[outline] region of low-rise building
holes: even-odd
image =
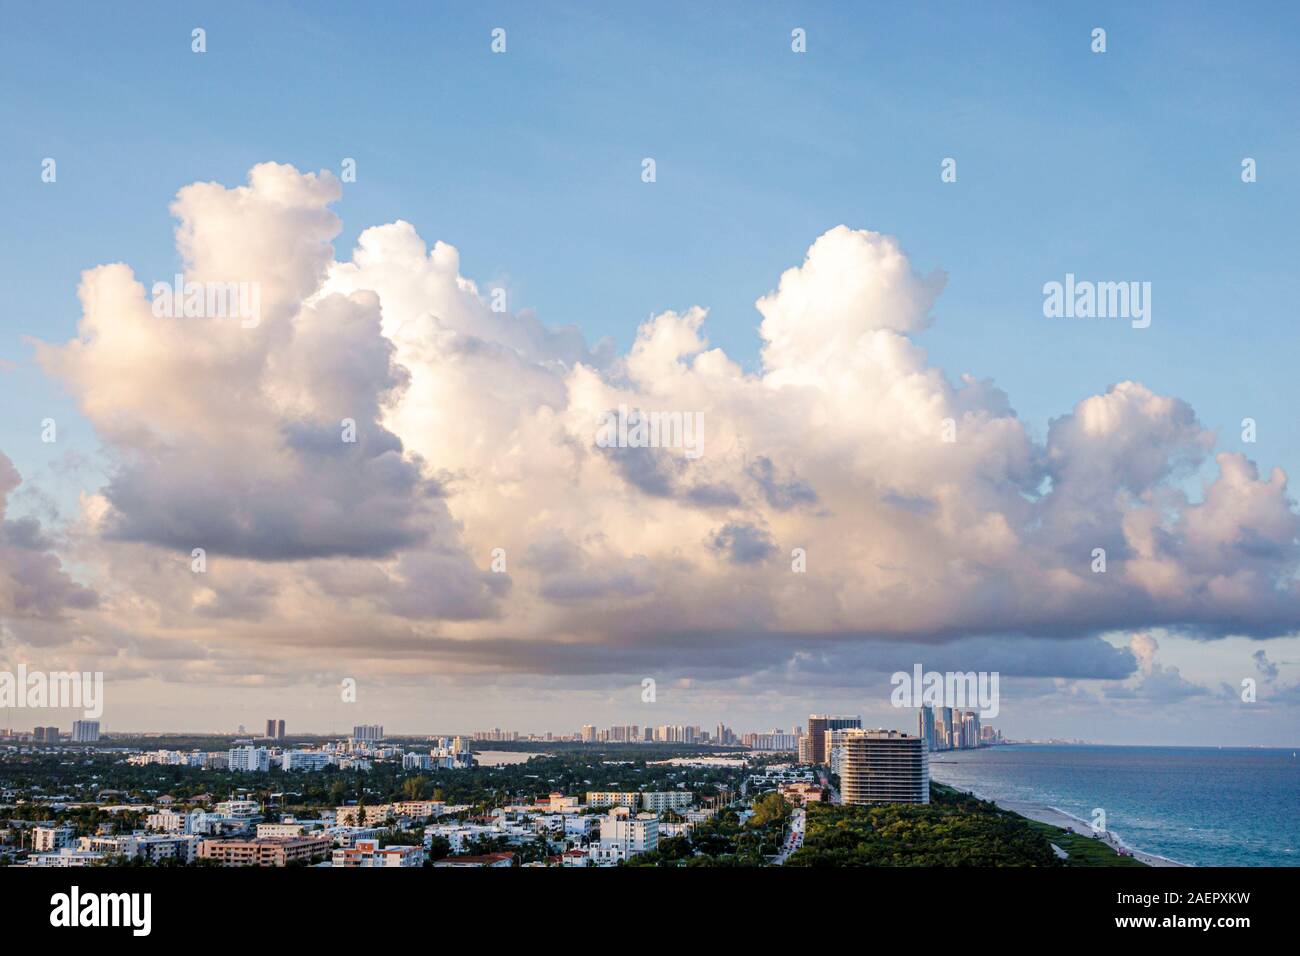
[[[55,852],[32,854],[27,861],[27,866],[38,867],[83,867],[101,865],[105,859],[105,854],[78,850],[69,847],[65,847]]]
[[[642,810],[652,813],[659,813],[669,810],[683,810],[693,805],[695,801],[693,792],[688,791],[664,791],[660,792],[641,792],[640,806]]]
[[[423,846],[398,846],[380,847],[378,839],[357,840],[353,847],[336,849],[332,853],[332,867],[359,867],[363,868],[382,867],[422,867],[426,858]]]
[[[601,844],[592,845],[586,848],[586,853],[588,861],[588,865],[602,867],[615,866],[629,857],[623,845],[615,844]]]
[[[324,828],[322,834],[330,839],[334,847],[352,847],[358,840],[375,839],[381,838],[386,829],[382,827],[369,827],[332,825]]]
[[[392,814],[398,818],[423,819],[436,815],[445,805],[442,801],[400,801],[392,804]]]
[[[692,806],[695,801],[693,792],[688,791],[629,791],[625,792],[587,792],[587,803],[589,807],[604,808],[620,806],[635,810],[639,809],[646,812],[659,813],[668,810],[680,810]]]
[[[397,815],[392,804],[360,806],[355,805],[339,807],[336,811],[336,824],[350,826],[371,825],[382,823],[388,819]]]
[[[322,836],[308,836],[295,838],[266,838],[223,840],[205,840],[200,844],[199,857],[203,859],[213,859],[226,866],[271,866],[282,867],[295,862],[312,862],[328,856],[332,848],[330,838]]]
[[[305,825],[300,823],[259,823],[256,827],[256,837],[261,838],[288,837],[298,837],[303,835],[305,831]]]
[[[230,800],[217,803],[214,808],[215,814],[226,819],[242,822],[251,822],[260,817],[261,810],[260,806],[256,801],[246,800]]]
[[[811,803],[823,802],[826,796],[825,792],[821,786],[806,782],[780,784],[778,791],[787,801],[797,806],[801,806]]]
[[[152,863],[157,863],[165,859],[175,859],[187,864],[194,861],[200,838],[194,835],[176,834],[152,834],[138,832],[127,835],[101,835],[82,837],[78,842],[78,849],[83,852],[97,853],[106,858],[121,857],[128,859],[139,859]]]
[[[161,810],[146,817],[146,826],[148,830],[160,832],[175,833],[186,832],[187,815],[173,810]]]
[[[613,791],[609,792],[586,792],[586,802],[589,807],[596,808],[607,808],[617,806],[624,806],[634,810],[639,804],[639,794],[635,792],[624,792]]]

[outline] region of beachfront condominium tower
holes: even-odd
[[[840,765],[841,796],[844,804],[912,803],[929,804],[929,755],[923,738],[889,730],[850,730],[842,734]]]

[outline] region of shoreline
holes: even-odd
[[[1037,822],[1084,835],[1091,834],[1092,828],[1089,822],[1051,805],[1009,800],[996,800],[972,790],[967,790],[939,781],[935,781],[951,788],[991,803],[1004,810]],[[1150,867],[1189,867],[1190,865],[1153,853],[1137,849],[1127,844],[1114,831],[1105,831],[1098,835],[1101,840],[1118,852],[1122,850],[1126,854]]]

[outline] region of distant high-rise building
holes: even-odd
[[[277,722],[275,738],[282,741],[285,737],[285,720],[280,718]]]
[[[581,734],[581,741],[585,743],[593,743],[597,741],[597,729],[594,724],[582,725]]]
[[[825,762],[825,745],[824,741],[826,726],[826,718],[814,715],[809,717],[808,732],[807,762],[815,764],[821,764]]]
[[[72,730],[72,741],[81,743],[98,741],[100,736],[100,726],[98,721],[85,720],[73,721]]]
[[[827,731],[861,728],[861,718],[856,716],[809,715],[808,735],[811,739],[810,744],[810,762],[816,764],[824,764],[828,762],[825,735]]]
[[[943,750],[952,749],[954,745],[952,744],[954,726],[953,709],[949,707],[940,707],[937,712],[936,735],[938,739],[938,749]]]
[[[929,706],[922,705],[918,710],[918,735],[925,743],[927,751],[932,751],[936,749],[935,717],[933,709]]]
[[[775,729],[770,733],[752,733],[743,735],[741,741],[744,746],[760,751],[797,751],[799,738],[792,734],[785,734],[779,729]]]
[[[383,725],[354,725],[352,736],[355,740],[363,742],[375,742],[384,738]]]
[[[33,741],[41,743],[57,743],[59,740],[59,731],[57,727],[38,727],[34,727],[33,736]]]
[[[871,731],[847,730],[843,735],[840,776],[842,801],[846,804],[901,803],[929,804],[929,757],[923,738],[886,730]]]
[[[266,726],[265,737],[268,739],[274,739],[275,735],[275,719],[267,719]]]

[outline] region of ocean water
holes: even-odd
[[[1089,821],[1096,807],[1105,809],[1107,828],[1129,846],[1196,866],[1300,866],[1300,759],[1289,749],[1130,747],[1047,745],[1013,745],[931,754],[931,778],[995,801],[1020,801],[1050,806]]]

